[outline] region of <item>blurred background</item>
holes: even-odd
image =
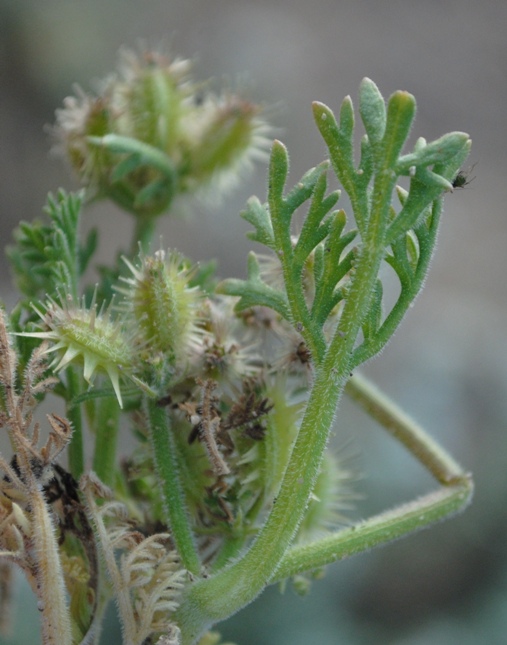
[[[337,111],[344,96],[350,94],[355,102],[361,77],[371,76],[386,97],[397,89],[409,90],[418,100],[418,113],[413,135],[433,139],[450,130],[469,131],[474,141],[470,162],[476,178],[470,186],[448,195],[437,252],[425,289],[387,350],[362,370],[428,429],[475,475],[477,489],[473,505],[461,516],[395,544],[329,567],[325,578],[315,583],[308,597],[301,599],[291,590],[269,589],[257,602],[219,627],[225,638],[242,645],[371,644],[410,645],[507,644],[507,338],[505,333],[507,248],[507,151],[505,108],[507,96],[507,4],[494,0],[395,0],[380,3],[363,0],[146,0],[64,0],[0,0],[0,226],[5,247],[18,220],[39,217],[48,190],[76,186],[62,162],[49,157],[50,140],[44,129],[76,81],[86,90],[114,69],[121,44],[135,47],[138,42],[165,43],[173,54],[195,59],[195,78],[215,77],[245,88],[252,99],[266,104],[278,135],[290,148],[292,181],[325,156],[325,149],[311,118],[311,100],[321,100]],[[359,518],[431,490],[433,483],[417,464],[349,402],[344,401],[337,422],[336,450],[360,477],[354,489],[361,497],[350,518]],[[244,236],[248,227],[237,215],[251,193],[265,197],[265,166],[260,168],[223,204],[192,203],[184,208],[187,217],[159,223],[165,246],[176,247],[196,260],[218,257],[221,276],[243,276],[249,243]],[[86,227],[105,223],[109,232],[102,238],[101,258],[129,241],[131,220],[104,202],[86,213]],[[38,644],[37,613],[29,592],[20,579],[12,638],[0,638],[0,645]],[[0,259],[2,299],[14,304],[6,262]],[[103,643],[121,643],[113,611],[103,636]]]

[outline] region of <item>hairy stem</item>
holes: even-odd
[[[184,493],[178,464],[177,447],[171,431],[169,419],[165,409],[161,407],[152,399],[147,399],[148,416],[150,429],[150,437],[155,465],[161,488],[166,516],[171,530],[172,536],[184,567],[196,576],[201,572],[201,565],[194,541],[190,525],[189,515],[185,505]]]
[[[184,594],[176,616],[182,631],[184,645],[194,643],[201,632],[215,622],[222,620],[253,600],[269,582],[292,539],[302,518],[317,475],[340,393],[348,375],[346,361],[343,362],[341,389],[334,383],[332,374],[323,370],[317,376],[297,440],[276,501],[267,521],[256,540],[244,557],[208,579],[196,582]]]
[[[148,253],[152,242],[156,227],[156,217],[136,217],[135,222],[135,228],[132,239],[131,256],[136,256],[139,252],[140,248],[144,253]]]
[[[304,516],[309,498],[315,484],[339,399],[348,379],[351,355],[362,320],[368,309],[382,257],[389,201],[393,180],[391,173],[381,173],[375,184],[371,213],[362,250],[357,260],[355,273],[337,332],[316,372],[315,380],[298,436],[273,509],[254,543],[242,559],[208,579],[197,582],[185,592],[177,614],[182,632],[184,645],[192,644],[204,629],[213,623],[222,620],[252,601],[272,579]]]
[[[463,510],[471,500],[473,485],[469,476],[463,475],[459,483],[438,490],[407,504],[401,505],[392,510],[375,516],[359,524],[335,533],[317,542],[291,548],[284,557],[271,583],[276,583],[296,574],[310,571],[368,550],[379,545],[383,545],[427,527],[432,524]]]
[[[41,612],[42,645],[71,645],[71,627],[68,608],[66,601],[66,592],[60,559],[57,538],[51,515],[38,482],[32,473],[29,483],[33,533],[31,538],[35,560],[36,592],[38,600],[38,607]]]
[[[431,437],[392,401],[374,385],[362,376],[355,374],[347,384],[346,392],[373,418],[377,420],[390,434],[407,448],[417,459],[435,478],[439,483],[446,485],[460,481],[468,481],[467,477],[457,462]]]
[[[272,582],[276,582],[296,574],[311,570],[364,551],[377,545],[387,543],[426,527],[433,523],[463,510],[470,501],[473,493],[473,483],[471,478],[443,448],[394,403],[365,378],[356,374],[347,383],[346,392],[371,416],[375,419],[396,439],[401,442],[418,461],[442,484],[443,488],[410,503],[401,505],[390,511],[378,515],[358,525],[338,532],[322,540],[306,545],[291,548],[284,557]]]
[[[93,462],[93,469],[96,473],[102,482],[109,486],[113,486],[116,469],[116,459],[117,443],[119,428],[119,422],[121,410],[115,397],[105,397],[100,400],[98,405],[95,444]]]
[[[245,536],[242,536],[230,538],[226,541],[214,562],[212,567],[213,571],[218,571],[234,558],[236,558],[245,543]]]
[[[67,377],[67,386],[68,400],[70,404],[67,409],[67,416],[73,428],[72,438],[70,442],[68,450],[69,470],[75,479],[79,480],[84,471],[84,454],[83,431],[83,426],[81,409],[79,405],[73,405],[73,400],[81,391],[81,379],[76,369],[70,366],[66,371]]]

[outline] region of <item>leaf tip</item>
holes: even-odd
[[[278,150],[287,152],[287,149],[284,143],[277,139],[274,139],[272,145],[272,151],[278,151]]]

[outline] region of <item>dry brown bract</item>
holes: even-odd
[[[17,376],[18,360],[7,330],[4,314],[0,310],[0,383],[2,390],[2,408],[0,414],[0,427],[6,429],[14,454],[10,463],[0,454],[0,468],[4,474],[0,482],[0,557],[22,567],[37,598],[37,605],[42,617],[42,642],[46,645],[53,645],[70,642],[71,628],[67,610],[63,571],[59,554],[55,520],[44,491],[44,486],[53,476],[53,463],[67,445],[71,436],[71,427],[67,420],[55,414],[46,415],[50,427],[48,439],[40,445],[40,425],[33,421],[33,412],[36,405],[36,395],[46,392],[57,382],[55,378],[44,378],[46,367],[44,355],[47,346],[43,344],[34,351],[28,363],[21,384]]]

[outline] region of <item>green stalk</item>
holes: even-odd
[[[140,250],[145,253],[149,252],[150,248],[156,228],[157,217],[143,217],[137,216],[135,219],[135,227],[132,240],[131,256],[136,256]]]
[[[369,519],[358,525],[338,532],[317,542],[291,548],[284,557],[271,583],[275,583],[297,574],[313,570],[368,550],[376,546],[389,543],[463,510],[469,504],[473,490],[473,485],[469,476],[463,475],[459,483],[431,493],[413,502],[401,505],[392,510]]]
[[[81,379],[75,368],[69,367],[66,372],[67,376],[67,394],[68,392],[67,416],[73,428],[72,437],[68,449],[68,458],[69,470],[75,479],[79,480],[84,471],[84,458],[83,425],[80,405],[73,405],[72,403],[75,397],[81,392],[80,383]]]
[[[341,363],[341,383],[337,384],[335,375],[322,369],[317,376],[297,440],[277,499],[266,523],[252,546],[242,559],[209,578],[195,583],[184,592],[176,617],[182,631],[184,645],[190,645],[207,628],[235,612],[253,600],[269,582],[273,576],[301,521],[318,472],[339,397],[348,376],[348,363],[345,356]]]
[[[370,216],[362,250],[357,259],[354,276],[338,329],[316,372],[315,380],[298,436],[275,504],[257,539],[242,559],[206,580],[198,581],[184,592],[176,617],[182,631],[183,645],[191,645],[206,628],[232,614],[253,600],[272,579],[304,516],[309,497],[314,487],[339,400],[348,379],[352,351],[363,319],[368,310],[384,250],[383,242],[385,235],[390,197],[394,180],[391,172],[380,172],[376,179]]]
[[[234,558],[236,558],[243,547],[246,540],[244,535],[241,536],[229,538],[225,543],[219,553],[214,562],[212,567],[213,571],[218,571]]]
[[[434,477],[440,484],[447,485],[458,482],[468,482],[467,476],[457,462],[429,435],[393,402],[365,378],[355,374],[350,380],[347,385],[346,391],[372,418],[376,420],[397,440],[405,446]]]
[[[183,488],[178,463],[177,446],[171,431],[169,419],[165,409],[158,406],[155,400],[147,398],[147,406],[152,450],[163,499],[166,518],[171,530],[172,536],[184,567],[195,575],[200,575],[201,565],[191,529],[188,512],[186,508]]]
[[[103,398],[99,401],[98,408],[96,415],[96,430],[93,464],[93,469],[98,476],[106,485],[111,486],[114,482],[118,435],[119,431],[119,423],[121,411],[116,397],[109,396]]]
[[[390,511],[378,515],[356,526],[338,532],[328,537],[310,544],[291,548],[285,556],[272,582],[277,582],[293,575],[321,567],[409,534],[463,510],[471,500],[473,489],[473,482],[469,474],[465,473],[455,460],[393,402],[364,377],[355,374],[347,383],[346,391],[367,413],[375,419],[396,439],[401,442],[444,488],[420,498],[415,502],[401,505]]]

